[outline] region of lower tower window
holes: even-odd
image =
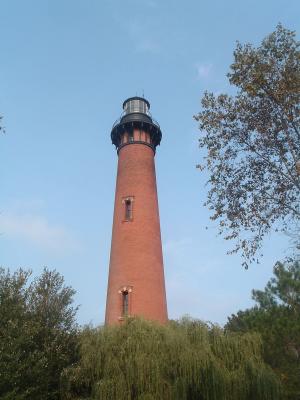
[[[122,292],[122,315],[125,317],[129,316],[128,315],[128,306],[129,300],[128,298],[129,294],[127,290]]]
[[[120,300],[120,313],[119,320],[121,321],[125,319],[123,318],[129,317],[131,312],[131,303],[132,299],[131,298],[132,290],[132,286],[123,286],[118,292],[121,297]]]

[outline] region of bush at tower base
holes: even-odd
[[[256,334],[226,334],[221,328],[185,318],[177,322],[170,322],[164,326],[138,319],[130,319],[119,326],[93,329],[88,328],[83,331],[81,342],[81,358],[78,364],[64,371],[62,378],[62,399],[67,400],[91,399],[112,400],[157,400],[161,399],[180,400],[261,400],[279,400],[279,384],[271,369],[263,363],[261,356],[261,340]]]

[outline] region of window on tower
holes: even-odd
[[[125,220],[128,221],[132,220],[132,200],[130,199],[126,199],[125,202]]]
[[[130,131],[129,134],[129,142],[133,142],[134,140],[134,135],[133,131]]]
[[[124,317],[128,316],[128,312],[129,296],[128,290],[126,290],[122,292],[122,316]]]

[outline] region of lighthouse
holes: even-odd
[[[161,323],[167,322],[167,310],[160,225],[155,168],[155,156],[156,148],[160,143],[162,135],[159,124],[153,119],[150,113],[150,104],[146,99],[139,97],[131,97],[124,101],[122,114],[112,127],[111,136],[112,142],[116,148],[118,156],[118,165],[116,185],[110,259],[106,307],[105,323],[109,325],[121,323],[128,317],[138,316]]]

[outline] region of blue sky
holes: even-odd
[[[252,288],[262,288],[270,277],[274,262],[287,254],[287,239],[282,235],[266,238],[262,262],[246,271],[241,267],[241,257],[225,255],[231,244],[217,236],[217,226],[209,220],[209,211],[202,205],[206,197],[205,177],[195,166],[203,155],[198,148],[199,129],[192,117],[200,108],[200,99],[206,89],[216,92],[231,92],[226,78],[236,40],[257,44],[281,22],[288,28],[297,30],[300,18],[300,4],[298,0],[230,0],[226,1],[116,0],[1,0],[1,43],[0,84],[0,110],[7,133],[0,138],[0,265],[14,269],[18,267],[31,268],[36,276],[46,266],[57,269],[77,291],[75,302],[81,305],[78,317],[80,323],[102,323],[104,318],[117,159],[110,137],[111,125],[120,116],[122,103],[127,97],[144,94],[151,104],[151,112],[161,125],[163,138],[156,156],[156,163],[169,317],[176,318],[184,314],[222,324],[231,313],[251,305],[250,292]]]

